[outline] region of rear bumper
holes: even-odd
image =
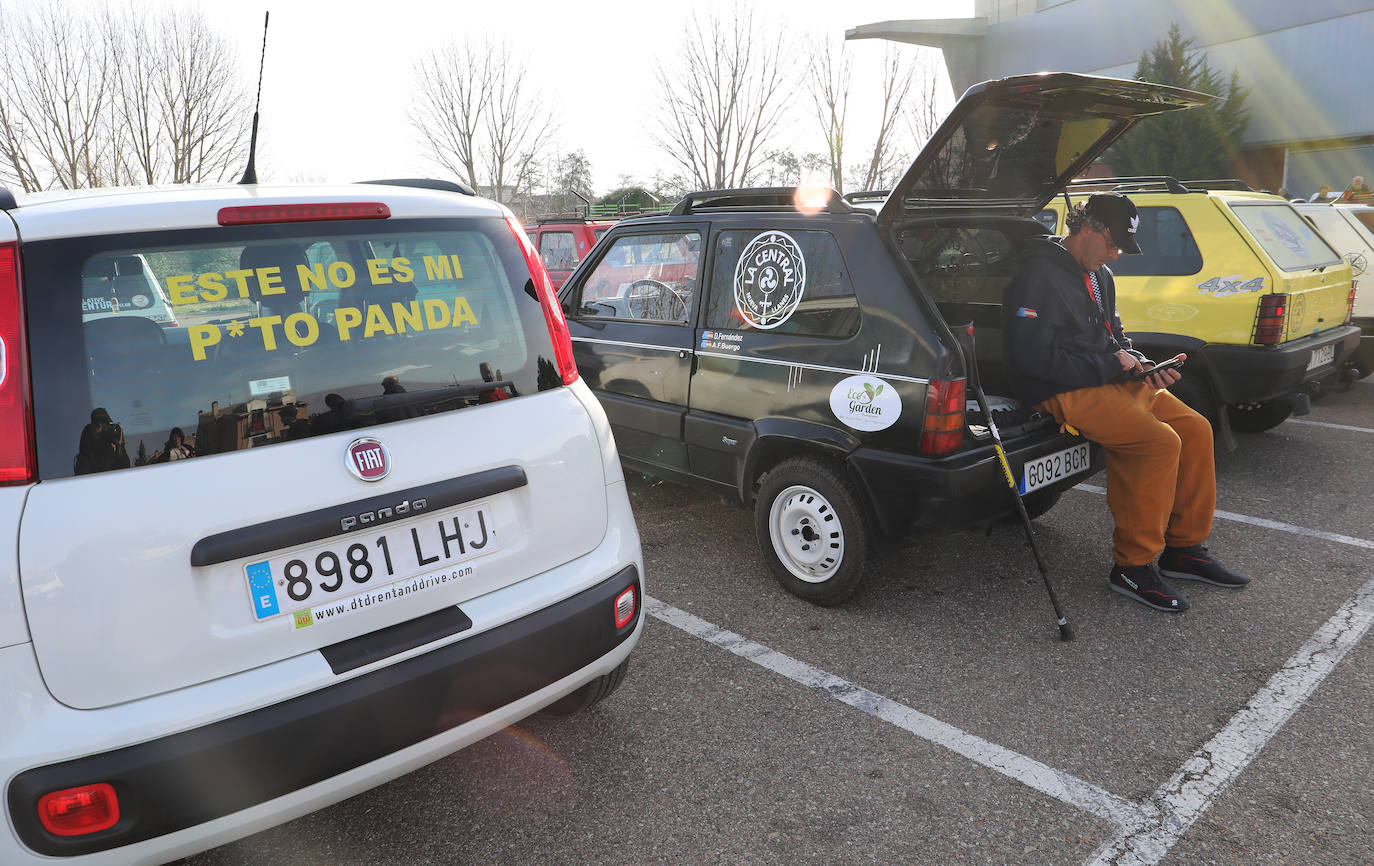
[[[944,458],[925,458],[861,448],[850,454],[849,463],[866,491],[878,523],[887,534],[897,536],[909,530],[930,531],[955,531],[982,525],[1015,514],[1016,508],[992,445],[988,444]],[[1004,443],[1012,471],[1019,482],[1025,462],[1070,448],[1084,439],[1060,433],[1055,426],[1049,426]],[[1090,443],[1091,468],[1033,492],[1063,490],[1092,476],[1106,464],[1101,447]]]
[[[1228,404],[1259,402],[1294,394],[1307,383],[1321,381],[1338,373],[1348,359],[1355,353],[1360,341],[1360,329],[1352,325],[1346,325],[1314,335],[1290,341],[1275,347],[1237,346],[1210,344],[1200,351],[1213,374],[1213,385],[1222,402]],[[1306,368],[1315,351],[1329,345],[1335,347],[1332,361],[1310,370]]]
[[[612,599],[627,586],[639,587],[642,611],[641,553],[622,485],[608,487],[617,520],[599,548],[575,561],[461,605],[475,626],[431,648],[419,647],[345,678],[333,674],[322,653],[312,653],[202,685],[99,710],[76,710],[53,701],[47,694],[28,643],[0,650],[0,738],[0,779],[4,782],[7,832],[0,830],[0,863],[115,863],[163,863],[258,831],[338,801],[404,774],[507,727],[621,664],[635,647],[643,628],[642,612],[620,629],[613,626]],[[111,829],[82,837],[57,837],[42,829],[36,818],[36,799],[50,791],[104,780],[115,787],[121,805],[121,820]]]

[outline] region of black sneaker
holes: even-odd
[[[1180,548],[1166,547],[1158,560],[1159,569],[1163,574],[1173,578],[1201,581],[1222,587],[1235,588],[1243,587],[1250,582],[1251,577],[1230,570],[1218,563],[1207,551],[1206,546],[1197,545]]]
[[[1164,580],[1154,562],[1139,566],[1129,566],[1115,565],[1108,577],[1111,589],[1153,608],[1175,613],[1186,611],[1190,606],[1187,599]]]

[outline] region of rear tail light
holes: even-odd
[[[963,441],[966,410],[966,384],[964,379],[949,380],[933,380],[929,383],[920,449],[922,453],[934,456],[944,455],[956,451]]]
[[[317,203],[223,207],[218,213],[218,221],[221,226],[274,223],[282,223],[365,219],[385,219],[391,216],[389,208],[384,202],[340,202],[336,203]]]
[[[622,628],[633,620],[637,609],[637,595],[635,587],[630,587],[617,596],[614,603],[614,620],[616,629]]]
[[[40,822],[47,831],[59,836],[73,836],[90,834],[110,828],[118,822],[120,814],[117,795],[113,787],[107,783],[98,783],[51,792],[40,798],[37,808]]]
[[[17,244],[0,244],[0,484],[12,485],[30,483],[37,478],[34,443],[35,439],[30,401],[27,352],[19,270],[19,260]]]
[[[506,220],[520,247],[525,258],[532,282],[537,292],[554,345],[555,360],[562,382],[567,385],[573,384],[579,376],[574,359],[570,331],[542,260],[525,233],[521,224],[513,217],[507,217]]]
[[[1289,300],[1289,295],[1283,292],[1261,296],[1252,342],[1258,345],[1275,345],[1283,341]]]
[[[1348,294],[1346,324],[1350,324],[1352,320],[1357,296],[1357,282],[1352,280],[1352,285]]]

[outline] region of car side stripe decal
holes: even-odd
[[[744,361],[836,373],[846,376],[857,375],[881,375],[884,379],[921,384],[930,384],[928,378],[911,377],[873,370],[844,368],[757,357],[739,354],[691,350],[696,356],[724,358],[734,361]],[[573,342],[621,346],[668,352],[681,352],[684,348],[573,336]]]
[[[571,338],[575,342],[610,345],[661,351],[674,353],[684,350],[680,347],[671,347],[659,345],[646,344],[623,341],[587,338],[574,336]]]
[[[922,384],[929,384],[930,379],[904,376],[886,372],[848,368],[843,368],[755,357],[752,356],[698,351],[697,356],[723,358],[735,361],[747,361],[764,364],[769,364],[835,373],[845,376],[860,375],[877,375],[886,380],[891,380]]]

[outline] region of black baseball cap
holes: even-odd
[[[1099,193],[1091,195],[1086,205],[1086,214],[1104,224],[1108,227],[1112,241],[1123,253],[1135,255],[1142,253],[1135,236],[1139,221],[1137,208],[1127,197],[1118,193]]]

